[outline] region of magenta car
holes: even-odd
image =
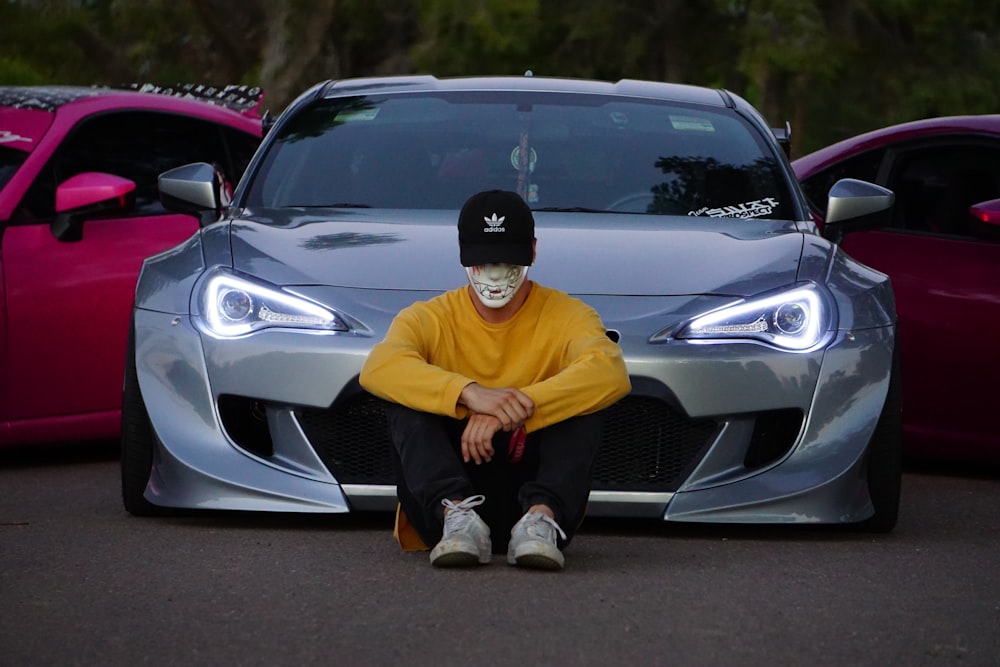
[[[180,243],[199,229],[199,219],[166,211],[158,201],[156,176],[170,168],[196,161],[212,163],[234,186],[261,139],[260,91],[246,87],[115,90],[104,88],[48,86],[44,87],[0,87],[0,445],[109,438],[119,434],[126,334],[137,274],[143,259]]]
[[[818,222],[822,222],[827,192],[836,180],[848,177],[874,182],[895,191],[896,202],[887,227],[844,236],[842,247],[851,256],[891,277],[896,297],[902,355],[904,450],[909,457],[989,463],[1000,463],[1000,434],[992,411],[1000,408],[1000,355],[993,344],[1000,329],[1000,114],[923,120],[881,129],[842,141],[792,162]]]

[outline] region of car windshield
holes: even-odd
[[[7,148],[0,146],[0,190],[3,189],[26,159],[28,154],[23,152]]]
[[[774,151],[751,124],[730,109],[612,96],[564,93],[462,92],[359,96],[320,100],[280,127],[247,194],[246,205],[269,207],[343,207],[457,209],[474,192],[494,188],[517,191],[533,209],[753,218],[793,218],[794,208]]]

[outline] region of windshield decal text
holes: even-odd
[[[779,206],[778,200],[772,197],[768,197],[738,204],[719,207],[704,207],[700,209],[688,212],[688,216],[730,217],[741,218],[752,218],[768,216]]]

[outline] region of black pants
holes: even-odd
[[[568,539],[559,545],[564,547],[584,518],[590,489],[592,468],[601,442],[601,413],[575,417],[528,435],[523,458],[516,464],[508,462],[507,456],[510,433],[499,431],[493,442],[495,452],[492,461],[477,465],[473,462],[464,463],[461,458],[461,437],[467,421],[419,412],[392,403],[385,408],[392,441],[398,499],[410,523],[429,547],[440,541],[443,528],[442,499],[461,499],[482,493],[487,500],[475,510],[490,527],[494,553],[505,553],[513,525],[535,504],[548,504]]]

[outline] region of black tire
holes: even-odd
[[[139,516],[149,516],[162,513],[162,508],[150,503],[143,495],[152,470],[154,446],[154,435],[138,382],[135,359],[135,333],[133,321],[130,325],[128,338],[123,389],[120,457],[122,497],[125,508],[129,513]]]
[[[867,482],[870,497],[875,509],[874,515],[859,524],[862,529],[869,532],[889,533],[897,524],[901,491],[902,465],[902,446],[901,442],[902,420],[902,397],[898,340],[894,348],[888,393],[878,422],[869,444],[867,466]]]

